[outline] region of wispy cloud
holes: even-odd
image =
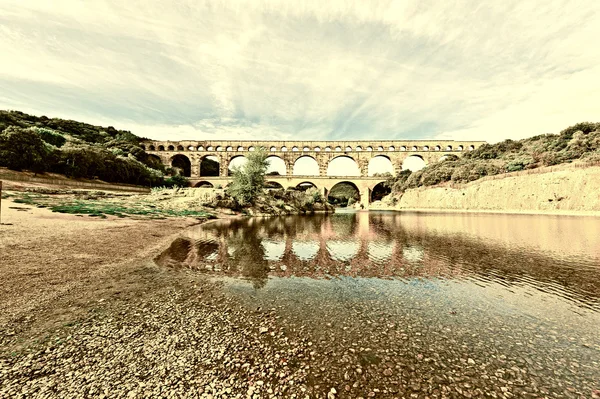
[[[349,138],[426,138],[437,137],[496,140],[556,131],[581,120],[597,120],[600,97],[600,50],[596,42],[600,34],[600,7],[595,0],[570,1],[510,0],[489,4],[473,1],[316,1],[288,2],[271,0],[159,2],[155,1],[1,0],[0,7],[0,107],[112,125],[154,138],[186,139],[215,137],[336,139]]]

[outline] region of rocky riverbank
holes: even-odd
[[[542,214],[588,215],[600,216],[600,167],[570,164],[553,167],[543,168],[494,176],[482,179],[466,184],[446,184],[438,186],[410,189],[395,198],[390,196],[379,202],[373,204],[373,209],[404,210],[452,212],[485,212]]]

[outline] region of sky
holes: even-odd
[[[349,140],[388,139],[440,139],[501,141],[557,132],[580,121],[600,121],[600,2],[596,0],[454,0],[360,1],[317,0],[289,1],[261,0],[180,0],[176,1],[104,0],[0,0],[0,109],[14,109],[38,115],[66,118],[129,130],[138,135],[158,140],[263,139]]]

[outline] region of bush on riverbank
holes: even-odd
[[[522,170],[554,165],[571,162],[577,160],[600,161],[600,123],[583,122],[569,127],[557,134],[549,134],[541,135],[516,141],[508,140],[494,144],[485,144],[473,151],[467,153],[461,158],[451,155],[442,161],[431,165],[413,173],[405,171],[387,181],[392,188],[392,195],[401,193],[408,189],[424,186],[431,186],[450,181],[460,183],[464,183],[474,181],[483,177]]]

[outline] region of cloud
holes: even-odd
[[[462,0],[451,2],[416,1],[319,1],[287,2],[271,0],[223,1],[85,1],[4,0],[0,6],[0,107],[127,128],[140,135],[160,139],[252,138],[293,139],[444,138],[498,140],[557,131],[581,120],[596,120],[600,93],[592,83],[600,79],[600,52],[594,38],[600,37],[600,8],[595,0],[570,1],[508,0],[491,4]]]

